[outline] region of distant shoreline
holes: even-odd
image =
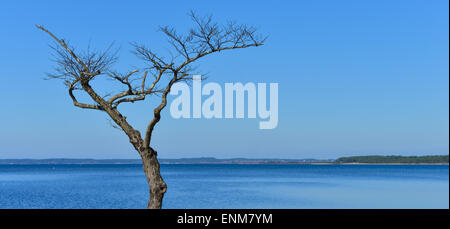
[[[377,162],[364,162],[364,160],[359,161],[346,161],[341,158],[335,160],[329,159],[330,160],[310,159],[256,159],[242,158],[220,159],[209,157],[204,157],[202,158],[192,158],[170,159],[160,159],[160,164],[180,165],[197,164],[224,165],[228,164],[243,165],[449,165],[448,161],[436,161],[432,162],[424,161],[420,162],[420,157],[413,157],[417,161],[411,162],[407,161],[403,162],[394,161],[392,162],[380,160]],[[141,159],[79,159],[57,158],[52,159],[0,159],[0,165],[122,165],[138,165],[142,164]],[[376,156],[386,159],[394,156]],[[447,156],[425,156],[426,158],[433,157],[449,157]],[[407,159],[412,157],[401,157],[401,159]],[[399,156],[395,156],[397,160]]]
[[[344,165],[449,165],[449,163],[335,163],[333,164]]]

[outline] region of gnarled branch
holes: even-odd
[[[58,38],[42,26],[36,26],[51,36],[58,45],[54,47],[57,66],[55,74],[49,76],[53,78],[63,79],[65,83],[69,88],[69,94],[75,106],[83,108],[105,111],[117,125],[123,129],[137,148],[151,149],[150,144],[154,128],[160,120],[162,110],[167,106],[167,97],[173,84],[180,81],[187,81],[193,79],[190,77],[195,69],[192,64],[205,56],[227,50],[241,49],[251,47],[257,47],[263,45],[266,39],[256,34],[257,30],[253,27],[232,22],[222,25],[214,22],[211,16],[199,17],[191,12],[190,17],[195,25],[184,36],[171,27],[160,27],[160,31],[168,38],[169,42],[178,55],[168,60],[158,55],[152,50],[143,45],[133,44],[134,54],[141,58],[148,66],[144,71],[142,78],[133,77],[141,70],[133,70],[124,75],[109,69],[116,60],[116,53],[111,53],[111,46],[102,53],[88,51],[82,55],[76,52],[63,40]],[[120,104],[145,100],[148,95],[161,95],[161,100],[158,106],[153,110],[153,117],[147,127],[144,140],[140,139],[140,133],[132,128],[117,109]],[[101,97],[91,86],[92,81],[100,75],[105,75],[126,88],[122,91],[114,93],[110,92],[107,96]],[[89,95],[96,104],[87,104],[78,102],[73,92],[76,89],[81,89]],[[148,74],[154,77],[153,81],[148,80]],[[133,83],[140,78],[140,84]],[[137,149],[142,153],[142,149]]]

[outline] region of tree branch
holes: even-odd
[[[68,93],[72,100],[74,105],[78,107],[88,109],[92,109],[104,111],[103,107],[99,105],[88,104],[80,103],[78,101],[74,95],[73,92],[74,89],[75,91],[74,85],[79,81],[77,80],[73,82],[69,85]]]
[[[64,48],[81,66],[83,66],[85,72],[88,72],[88,68],[87,67],[75,54],[68,46],[65,42],[64,40],[61,40],[57,38],[57,37],[42,26],[40,25],[36,25],[37,28],[47,33],[48,34]]]
[[[146,130],[144,142],[144,146],[146,147],[150,147],[151,138],[153,131],[153,130],[156,125],[160,120],[161,116],[161,112],[165,107],[167,104],[167,96],[173,84],[179,80],[179,79],[175,73],[173,77],[174,78],[172,78],[163,92],[162,97],[161,103],[158,107],[154,109],[154,116],[153,118],[148,125]]]
[[[185,35],[178,34],[173,27],[160,27],[160,31],[167,36],[169,42],[177,54],[168,61],[143,45],[132,44],[135,49],[134,53],[148,64],[139,84],[133,82],[140,78],[130,79],[140,70],[134,70],[123,75],[109,69],[117,59],[116,54],[110,52],[111,46],[103,52],[91,52],[88,47],[87,53],[77,53],[63,40],[58,38],[42,26],[35,26],[49,35],[56,41],[57,45],[52,47],[55,52],[56,74],[49,74],[50,78],[62,79],[68,87],[70,96],[74,105],[81,108],[105,111],[116,124],[128,135],[133,146],[140,152],[154,152],[150,146],[153,130],[161,118],[161,113],[167,104],[167,97],[173,84],[180,81],[187,81],[193,79],[189,77],[195,70],[193,63],[206,56],[221,51],[262,46],[266,39],[256,35],[256,28],[232,22],[222,26],[212,21],[212,17],[198,17],[192,11],[190,16],[195,26]],[[141,138],[140,132],[134,129],[117,109],[120,104],[145,100],[147,95],[161,95],[161,102],[153,111],[153,117],[147,126],[144,139]],[[101,97],[89,84],[99,75],[106,75],[127,89],[114,93],[109,92],[107,96]],[[79,103],[72,91],[80,89],[84,90],[96,104]],[[149,72],[154,78],[150,85],[146,88]],[[160,84],[163,89],[158,90]]]

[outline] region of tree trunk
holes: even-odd
[[[160,209],[162,206],[162,201],[165,193],[167,189],[167,186],[160,174],[160,165],[157,159],[157,155],[156,151],[152,150],[150,152],[142,154],[143,166],[144,171],[149,185],[149,195],[150,193],[149,201],[147,207],[149,209]]]

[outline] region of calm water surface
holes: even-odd
[[[449,208],[449,167],[445,165],[316,165],[161,165],[162,173],[168,185],[168,190],[163,204],[163,208]],[[0,208],[145,208],[148,196],[146,181],[140,165],[0,165]]]

